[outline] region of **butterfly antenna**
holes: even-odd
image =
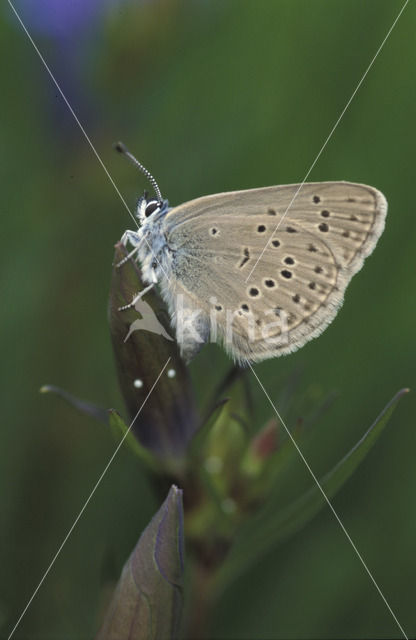
[[[123,143],[117,142],[114,146],[117,151],[127,157],[145,176],[149,181],[153,187],[159,202],[162,203],[163,199],[160,189],[155,179],[151,173],[139,162],[127,148]]]

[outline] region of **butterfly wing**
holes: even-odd
[[[373,187],[345,182],[328,182],[272,187],[213,195],[196,199],[173,209],[166,215],[166,239],[175,256],[172,267],[178,293],[182,292],[192,308],[199,308],[210,321],[228,351],[239,361],[258,361],[295,350],[320,333],[331,322],[343,300],[345,289],[352,276],[361,268],[364,258],[372,252],[384,227],[387,204],[383,195]]]

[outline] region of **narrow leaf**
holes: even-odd
[[[160,470],[157,458],[147,448],[143,447],[137,439],[119,414],[113,409],[108,410],[109,418],[109,423],[112,430],[117,438],[123,438],[125,435],[125,443],[135,455],[136,455],[151,469],[155,471]]]
[[[109,419],[107,410],[91,403],[78,398],[66,391],[54,385],[43,385],[40,390],[41,393],[53,393],[61,397],[69,404],[82,413],[91,416],[101,422],[108,425]]]
[[[304,527],[327,503],[323,494],[315,483],[308,491],[281,511],[276,511],[270,502],[258,517],[242,530],[218,578],[218,590],[223,588],[257,561],[260,557]],[[409,390],[403,389],[395,395],[364,435],[348,453],[345,457],[340,460],[331,471],[320,480],[320,484],[327,498],[331,499],[353,473],[369,452],[384,429],[399,400]]]

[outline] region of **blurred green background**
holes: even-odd
[[[121,138],[155,175],[172,205],[209,193],[301,181],[403,4],[402,0],[246,0],[127,2],[40,0],[36,3],[15,0],[16,7],[123,196],[132,208],[145,185],[144,179],[112,150],[112,143]],[[114,243],[133,223],[9,6],[3,2],[0,29],[2,69],[2,314],[3,421],[0,452],[1,524],[0,628],[7,637],[112,453],[115,443],[103,426],[74,412],[56,397],[39,395],[40,385],[50,382],[103,406],[122,410],[108,331],[106,309]],[[338,398],[321,419],[322,427],[306,452],[312,468],[320,476],[352,446],[399,388],[415,387],[415,255],[414,170],[416,85],[415,4],[410,2],[311,174],[309,181],[347,179],[374,185],[385,193],[389,203],[387,226],[375,252],[348,289],[344,306],[325,333],[295,354],[256,366],[256,371],[275,400],[286,378],[299,377],[291,404],[281,402],[278,407],[292,427],[305,403],[312,407],[334,389]],[[214,638],[399,638],[401,633],[330,511],[326,508],[307,528],[263,560],[224,594],[214,621]],[[143,471],[128,451],[121,450],[18,628],[14,638],[91,638],[107,595],[102,585],[117,574],[157,506]],[[414,581],[416,558],[415,394],[403,398],[389,426],[366,461],[333,502],[336,509],[409,637],[416,634]],[[191,364],[197,390],[207,393],[230,364],[220,348],[210,345]],[[252,378],[257,429],[270,414],[264,395]]]

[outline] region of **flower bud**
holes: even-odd
[[[130,557],[124,567],[102,626],[95,640],[127,640],[133,638],[151,640],[176,639],[181,618],[183,599],[183,522],[182,491],[173,485],[165,501],[144,531]]]
[[[133,260],[128,260],[124,265],[113,267],[109,304],[109,321],[120,386],[131,422],[142,408],[131,430],[143,445],[160,458],[179,457],[183,455],[190,439],[197,427],[195,404],[188,371],[180,356],[163,302],[154,289],[150,291],[131,308],[120,311],[120,307],[130,303],[136,294],[145,287],[141,280],[140,268]],[[117,243],[113,264],[118,264],[127,254],[123,244]]]

